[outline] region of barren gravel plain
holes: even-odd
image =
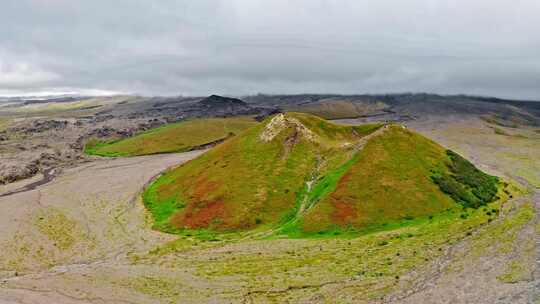
[[[492,125],[476,117],[430,116],[407,122],[407,126],[464,155],[485,171],[501,177],[511,185],[511,194],[501,206],[501,212],[495,220],[476,222],[471,219],[458,224],[446,223],[439,230],[421,225],[371,233],[352,238],[300,239],[274,239],[258,238],[248,232],[241,238],[230,239],[226,236],[211,240],[165,234],[152,229],[152,221],[141,200],[141,190],[162,171],[199,156],[203,151],[124,158],[90,158],[59,170],[49,182],[31,185],[43,179],[39,174],[32,179],[0,186],[0,304],[60,303],[371,303],[540,303],[540,134],[533,128],[510,128]],[[355,123],[347,119],[341,123]]]

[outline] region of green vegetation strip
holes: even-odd
[[[382,125],[340,126],[307,114],[289,113],[276,116],[217,147],[195,159],[165,173],[147,188],[143,195],[145,205],[154,217],[154,228],[165,232],[181,234],[198,234],[209,239],[215,239],[215,234],[254,230],[256,235],[299,237],[322,237],[338,235],[356,235],[367,230],[386,229],[385,225],[399,227],[427,219],[438,213],[462,208],[478,208],[496,200],[499,182],[497,178],[483,173],[462,157],[430,140],[401,126],[388,126],[381,134],[370,139],[358,153],[354,146],[359,144],[360,136],[370,134]]]
[[[306,211],[310,208],[324,197],[333,192],[336,188],[339,181],[343,176],[358,159],[358,154],[355,154],[351,159],[336,169],[329,172],[315,181],[308,193],[307,184],[298,194],[296,200],[295,207],[283,217],[281,226],[275,231],[279,233],[292,237],[321,237],[337,235],[348,232],[341,228],[332,229],[318,233],[307,233],[301,230],[302,217],[299,213],[299,209],[303,203]]]
[[[355,294],[357,300],[362,300],[379,298],[397,286],[405,274],[426,264],[445,253],[449,246],[472,234],[473,230],[485,225],[485,231],[491,232],[492,227],[488,223],[497,217],[496,213],[488,213],[481,209],[467,209],[463,211],[456,209],[433,216],[409,221],[408,224],[388,226],[386,230],[337,238],[309,239],[268,239],[248,242],[226,241],[209,243],[182,236],[178,240],[152,251],[148,256],[137,258],[136,263],[159,263],[160,259],[167,261],[178,253],[189,252],[189,254],[181,254],[182,260],[176,260],[167,265],[181,269],[193,269],[199,278],[211,280],[222,279],[231,282],[242,282],[243,290],[252,292],[255,301],[265,302],[271,299],[277,302],[302,302],[321,286],[331,282],[321,294],[326,301],[343,302],[352,301],[346,297]],[[489,209],[500,209],[501,201],[487,205]],[[513,227],[517,222],[512,219],[506,227]],[[221,246],[227,246],[227,250],[215,250]],[[278,293],[271,293],[272,290],[285,290]],[[493,227],[497,233],[498,225]]]
[[[206,229],[221,233],[252,229],[262,233],[263,229],[272,230],[281,223],[297,218],[301,202],[305,204],[301,209],[308,209],[321,197],[331,192],[340,178],[351,164],[352,145],[362,136],[368,135],[381,127],[381,124],[354,126],[339,126],[310,115],[292,113],[286,115],[298,121],[316,135],[316,142],[306,139],[293,128],[289,126],[279,130],[271,141],[265,142],[259,136],[265,130],[266,124],[262,124],[215,148],[198,158],[165,173],[155,182],[148,187],[144,194],[145,205],[154,217],[156,229],[172,233],[184,234],[186,232],[194,235],[195,230],[206,231]],[[325,174],[313,184],[313,191],[306,191],[306,179],[312,179],[312,174]],[[297,208],[291,208],[295,200],[297,204]],[[319,162],[325,165],[319,168]]]
[[[438,184],[441,190],[451,196],[457,202],[466,207],[477,208],[495,200],[496,199],[498,178],[484,173],[479,170],[473,165],[465,159],[454,152],[447,150],[446,153],[451,161],[448,166],[451,172],[435,172],[432,176],[433,181]]]
[[[146,131],[129,138],[123,139],[100,141],[102,140],[92,139],[87,142],[85,146],[85,153],[91,155],[112,157],[125,156],[136,156],[162,153],[183,152],[236,135],[258,123],[250,117],[233,117],[231,118],[218,118],[196,119],[166,125]]]
[[[518,240],[518,234],[523,231],[526,225],[530,223],[536,219],[536,215],[535,210],[532,204],[528,203],[523,205],[511,216],[500,223],[489,235],[493,240],[492,245],[498,246],[499,250],[512,255],[512,258],[506,267],[505,272],[497,277],[501,281],[509,283],[515,283],[521,281],[532,280],[534,268],[530,265],[534,265],[536,256],[535,251],[536,247],[534,238],[529,238]]]

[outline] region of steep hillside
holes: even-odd
[[[232,118],[219,118],[197,119],[189,120],[178,123],[170,124],[150,130],[129,138],[121,140],[105,142],[94,140],[88,142],[85,148],[85,152],[90,155],[107,156],[131,156],[187,151],[211,143],[216,142],[237,134],[250,127],[254,126],[258,122],[248,117],[234,117]]]
[[[464,204],[476,207],[495,199],[497,180],[482,173],[465,161],[433,142],[400,126],[365,125],[357,126],[338,126],[309,114],[290,113],[277,115],[191,161],[162,175],[144,193],[145,206],[154,214],[155,228],[175,233],[184,229],[207,229],[219,231],[234,231],[258,228],[291,235],[317,233],[339,229],[361,229],[373,225],[434,214]],[[474,204],[468,204],[475,197]],[[487,194],[477,196],[481,192]]]
[[[447,161],[444,148],[421,136],[398,126],[391,126],[383,134],[370,140],[352,163],[347,171],[343,173],[330,193],[322,198],[304,217],[302,227],[308,231],[318,231],[330,228],[335,225],[344,226],[362,227],[372,224],[380,224],[394,220],[408,219],[432,214],[452,207],[455,203],[449,196],[445,195],[433,181],[431,175],[435,172],[446,172],[445,165]]]

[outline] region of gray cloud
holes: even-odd
[[[540,2],[535,0],[506,1],[502,0],[450,1],[414,0],[406,1],[378,0],[266,0],[129,1],[81,0],[9,0],[2,4],[0,35],[0,93],[92,89],[147,94],[172,94],[199,95],[213,93],[231,94],[270,93],[369,93],[415,91],[480,94],[516,98],[540,99],[540,18]]]

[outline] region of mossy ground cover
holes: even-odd
[[[15,233],[8,239],[0,241],[0,248],[4,248],[0,253],[0,272],[3,270],[13,270],[21,273],[35,271],[38,269],[47,269],[66,261],[74,254],[81,252],[87,252],[96,249],[96,242],[94,237],[88,234],[80,224],[75,220],[67,215],[64,210],[55,207],[37,208],[34,213],[28,220],[30,230],[20,230]]]
[[[70,249],[75,244],[76,240],[75,234],[79,231],[76,222],[67,218],[65,214],[54,208],[50,208],[39,213],[36,217],[34,221],[40,232],[47,236],[59,249],[64,250]]]
[[[440,188],[457,202],[467,207],[477,208],[490,202],[494,201],[497,193],[498,178],[484,173],[479,170],[466,160],[454,152],[447,150],[446,153],[450,159],[448,166],[451,172],[445,172],[435,171],[432,177],[434,181]]]
[[[104,141],[93,139],[88,141],[85,147],[85,153],[92,155],[113,157],[118,156],[133,156],[187,151],[199,146],[220,140],[240,133],[258,123],[250,117],[234,117],[232,118],[218,118],[196,119],[189,120],[177,123],[169,124],[143,132],[127,139]]]
[[[448,196],[444,195],[430,179],[431,170],[439,168],[443,171],[445,159],[444,149],[435,143],[423,137],[398,126],[391,126],[382,134],[370,140],[359,153],[353,165],[337,181],[334,191],[327,195],[305,215],[301,229],[305,232],[314,232],[319,233],[341,227],[347,227],[361,229],[371,225],[379,225],[387,222],[405,220],[430,215],[453,207],[455,204]]]
[[[254,302],[310,302],[314,296],[327,302],[363,303],[383,296],[395,288],[406,286],[411,282],[410,271],[420,269],[446,253],[448,248],[466,238],[473,243],[487,234],[498,234],[499,226],[495,221],[500,216],[507,216],[505,212],[486,212],[494,209],[502,211],[503,202],[510,196],[501,190],[499,200],[477,209],[458,207],[429,217],[407,220],[366,230],[359,234],[341,234],[337,237],[290,239],[268,238],[261,240],[224,239],[217,241],[203,241],[192,237],[182,236],[177,240],[157,248],[133,261],[138,264],[150,263],[183,270],[193,274],[199,279],[229,283],[239,287],[235,295],[249,296]],[[503,222],[504,228],[512,230],[521,225],[525,211],[520,211]]]
[[[119,286],[132,289],[138,292],[152,297],[161,299],[167,301],[161,303],[176,303],[175,298],[179,299],[181,295],[181,283],[171,278],[146,275],[133,278],[127,278],[117,282],[113,282],[111,283]]]
[[[6,118],[0,118],[0,132],[5,130],[9,125],[10,124],[10,120]]]
[[[381,128],[381,125],[340,126],[308,114],[290,113],[286,117],[296,122],[282,125],[269,141],[261,140],[269,127],[279,125],[270,119],[195,159],[162,175],[144,191],[144,202],[154,217],[156,229],[174,233],[201,231],[203,236],[216,237],[212,232],[232,233],[254,229],[271,232],[264,237],[332,237],[338,235],[356,235],[362,232],[401,227],[427,220],[430,216],[464,206],[477,208],[495,200],[499,180],[481,172],[456,153],[449,151],[432,141],[401,126],[387,126],[377,135],[361,144],[361,139]],[[450,180],[474,200],[466,200],[443,187],[440,175]]]
[[[503,220],[495,224],[489,230],[485,230],[474,237],[474,247],[471,252],[478,257],[483,256],[486,250],[490,248],[495,248],[498,253],[507,254],[513,252],[515,242],[519,233],[523,227],[533,219],[535,218],[535,210],[531,203],[526,203],[520,206],[511,206],[511,208],[517,210],[503,210],[507,215]]]
[[[269,142],[261,142],[260,135],[266,125],[265,123],[250,129],[238,137],[228,141],[184,165],[165,173],[144,192],[144,200],[147,207],[154,215],[157,229],[171,231],[175,227],[183,229],[197,229],[206,228],[222,231],[241,230],[264,226],[271,228],[282,219],[285,214],[295,208],[295,203],[306,183],[312,176],[316,167],[321,171],[330,170],[335,163],[342,163],[349,158],[350,148],[339,147],[345,142],[353,142],[381,127],[381,125],[372,125],[353,127],[333,125],[322,119],[309,115],[294,113],[289,115],[299,121],[316,135],[318,139],[315,143],[299,133],[295,126],[287,126]]]

